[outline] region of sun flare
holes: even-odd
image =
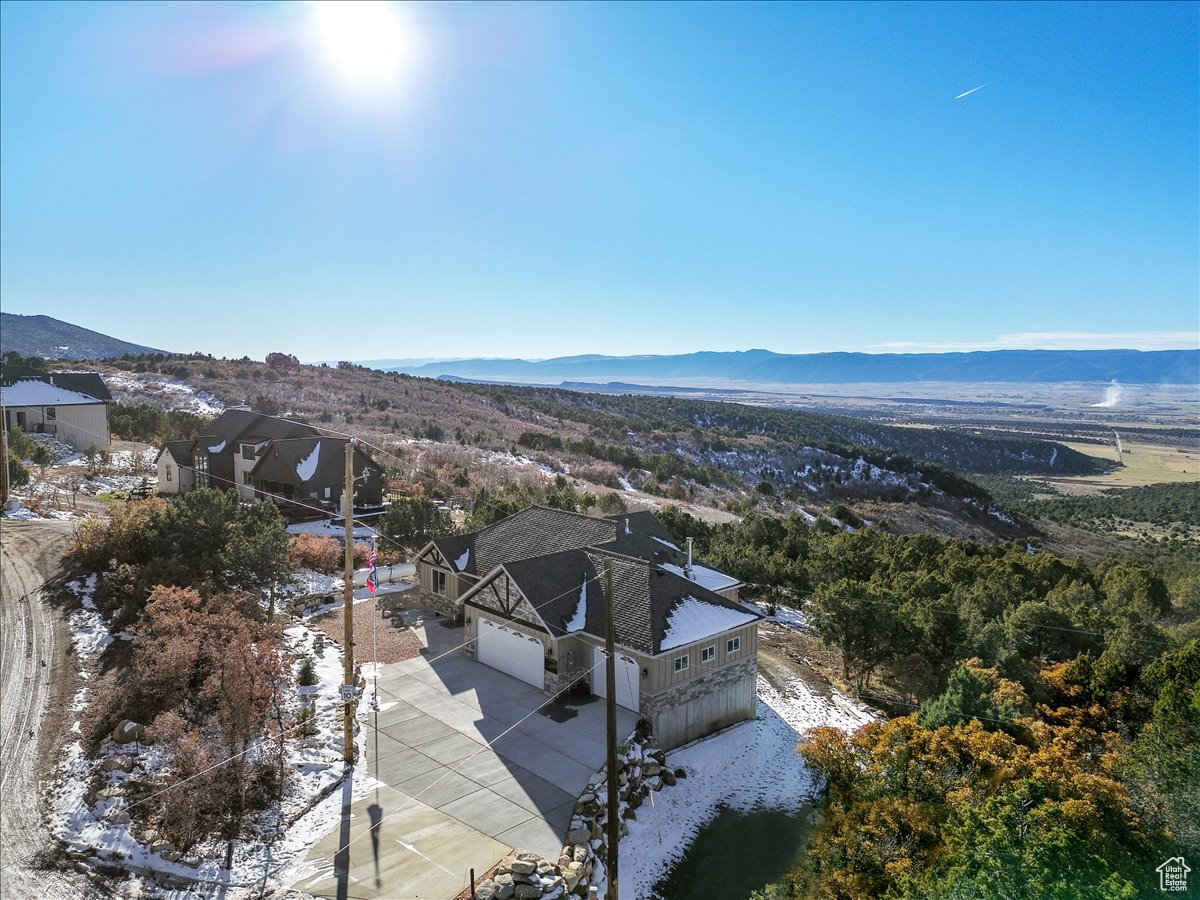
[[[412,35],[401,19],[395,5],[384,0],[317,0],[313,4],[313,24],[319,40],[329,60],[340,75],[351,82],[363,84],[383,84],[394,82],[412,60]]]

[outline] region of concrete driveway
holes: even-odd
[[[551,701],[538,689],[466,657],[461,649],[464,629],[444,627],[444,619],[406,614],[428,649],[424,656],[384,667],[379,679],[380,711],[371,714],[366,738],[366,765],[359,764],[353,777],[374,776],[382,786],[348,807],[339,829],[319,842],[307,857],[320,874],[303,878],[293,887],[317,896],[368,898],[453,898],[467,885],[469,868],[479,877],[512,848],[526,848],[556,860],[568,827],[575,800],[605,761],[605,706],[593,697],[571,702]],[[636,724],[635,714],[619,708],[618,735],[624,738]]]

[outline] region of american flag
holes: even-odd
[[[373,543],[369,555],[369,570],[367,580],[367,585],[372,595],[376,594],[377,583],[376,550]]]

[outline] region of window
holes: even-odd
[[[245,460],[253,460],[255,457],[255,447],[251,444],[241,444],[241,450],[242,458]]]
[[[727,640],[726,648],[728,653],[731,654],[736,653],[740,651],[740,637],[735,637]]]
[[[55,407],[45,407],[45,419],[48,421],[55,421],[57,416],[57,411]]]
[[[432,572],[432,589],[434,593],[441,594],[446,594],[446,572],[434,569]]]
[[[703,648],[701,652],[701,663],[708,663],[714,661],[716,656],[716,652],[715,645]]]
[[[243,483],[246,485],[252,485],[251,471],[243,471]]]
[[[331,489],[328,485],[324,489],[324,499],[328,501],[331,497]]]
[[[676,658],[674,661],[674,672],[679,673],[684,672],[688,670],[690,666],[690,661],[689,656],[685,655]]]
[[[168,464],[165,468],[165,479],[168,483],[172,481],[172,467]]]
[[[207,486],[209,482],[208,473],[208,458],[207,454],[197,454],[195,458],[194,475],[194,481],[197,488]]]

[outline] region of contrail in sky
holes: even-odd
[[[958,95],[954,99],[956,100],[961,99],[982,89],[990,84],[990,82],[979,85]]]

